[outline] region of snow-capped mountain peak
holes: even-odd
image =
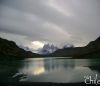
[[[58,49],[57,47],[52,44],[45,44],[41,50],[40,48],[39,54],[48,54],[52,53]]]

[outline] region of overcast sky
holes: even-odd
[[[100,0],[0,0],[0,36],[8,39],[13,40],[19,45],[29,45],[36,48],[37,44],[40,48],[44,43],[52,43],[59,46],[69,43],[73,44],[76,46],[82,46],[86,45],[89,41],[94,40],[99,36],[100,36]]]

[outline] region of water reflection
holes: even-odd
[[[22,67],[18,69],[18,71],[17,75],[15,74],[16,77],[18,75],[23,74],[27,76],[23,78],[20,78],[20,81],[38,82],[58,82],[67,83],[80,82],[84,82],[84,76],[89,75],[95,76],[95,74],[99,74],[97,75],[100,76],[99,71],[95,69],[93,71],[93,68],[97,66],[97,68],[100,64],[99,60],[97,60],[91,59],[93,60],[87,59],[59,59],[47,58],[49,59],[42,58],[38,59],[40,58],[35,59],[29,58],[30,59],[25,59],[23,62],[23,63]],[[92,71],[91,69],[92,66]],[[99,76],[98,78],[100,78]]]
[[[19,69],[19,73],[20,72],[26,75],[26,74],[29,75],[39,75],[45,73],[44,63],[43,59],[33,59],[29,58],[31,59],[25,59],[23,63],[23,67]]]

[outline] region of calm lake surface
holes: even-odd
[[[96,74],[98,75],[98,79],[100,79],[100,59],[74,59],[58,58],[53,58],[55,57],[51,58],[46,57],[44,58],[30,58],[22,60],[0,60],[0,82],[18,82],[16,81],[23,82],[48,82],[65,83],[71,83],[84,82],[84,76],[89,75],[87,76],[91,75],[93,78]]]

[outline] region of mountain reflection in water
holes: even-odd
[[[48,82],[67,83],[80,82],[84,82],[84,76],[88,75],[95,76],[95,74],[98,74],[99,77],[99,72],[96,70],[91,70],[90,68],[91,66],[94,67],[99,65],[100,63],[99,64],[98,60],[93,59],[89,60],[91,59],[58,59],[48,58],[44,59],[46,58],[42,58],[38,59],[40,58],[35,59],[29,58],[30,59],[25,59],[23,65],[23,67],[18,70],[19,75],[20,74],[23,74],[27,76],[25,78],[21,78],[20,81],[26,82],[24,81],[33,82]]]
[[[92,75],[90,76],[96,76],[94,75],[98,74],[98,79],[100,79],[100,70],[99,65],[100,67],[100,63],[99,59],[74,59],[58,58],[27,58],[29,59],[19,60],[15,60],[11,61],[7,60],[4,61],[0,61],[0,81],[5,82],[36,82],[48,82],[65,83],[73,83],[84,82],[84,76],[88,75],[88,76]]]

